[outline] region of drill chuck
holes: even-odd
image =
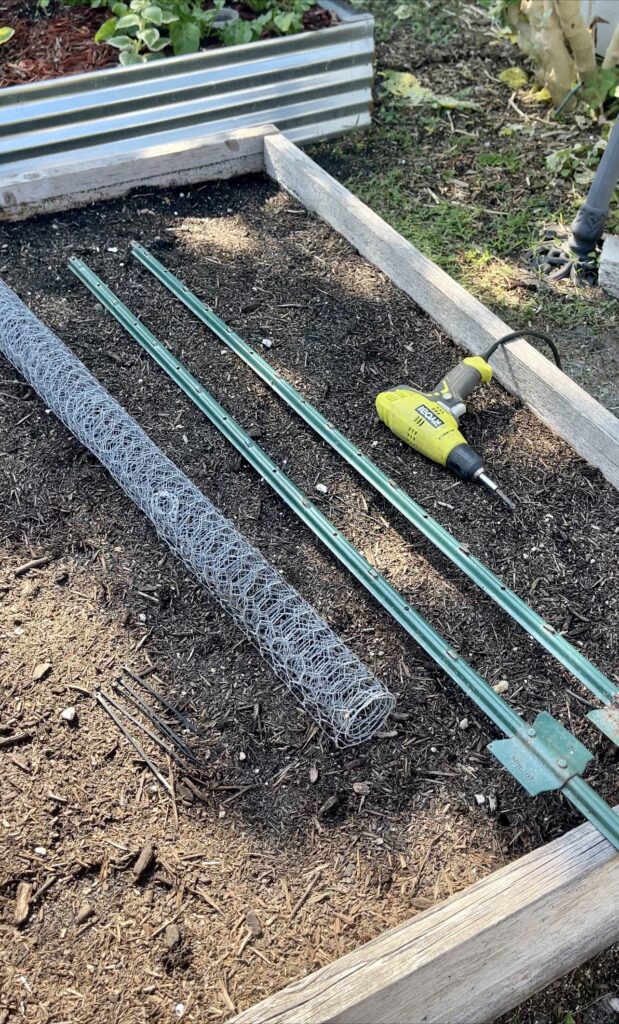
[[[459,444],[450,451],[445,464],[447,469],[451,470],[460,480],[469,481],[476,479],[479,474],[484,471],[484,464],[481,458],[468,443],[464,442]]]

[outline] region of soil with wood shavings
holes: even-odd
[[[0,228],[0,272],[39,317],[65,341],[168,454],[318,609],[398,696],[397,711],[380,736],[362,748],[336,753],[220,610],[159,543],[150,525],[5,362],[0,361],[0,615],[1,737],[25,734],[20,743],[0,749],[2,817],[0,861],[2,1020],[94,1022],[220,1021],[580,823],[580,817],[555,793],[530,800],[487,751],[496,730],[332,559],[66,268],[68,256],[79,255],[110,284],[367,556],[489,681],[529,720],[545,709],[573,729],[596,755],[586,776],[610,802],[618,802],[613,751],[583,717],[591,705],[587,692],[397,515],[129,256],[130,241],[137,238],[178,274],[410,493],[614,679],[618,642],[617,494],[609,484],[494,382],[473,397],[464,432],[518,507],[512,519],[481,490],[461,484],[402,445],[376,420],[372,405],[376,391],[410,380],[431,387],[462,355],[420,310],[335,234],[263,179],[246,179],[175,192],[154,193]],[[125,663],[190,712],[206,731],[204,780],[199,786],[175,772],[172,801],[92,698],[96,687],[109,691]],[[169,766],[144,739],[166,778]],[[26,562],[45,560],[17,575]]]

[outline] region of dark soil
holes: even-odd
[[[37,0],[0,0],[0,15],[2,22],[15,29],[15,36],[0,48],[0,88],[74,74],[87,72],[118,64],[118,50],[108,45],[94,42],[94,35],[111,13],[107,7],[93,9],[65,5],[59,0],[53,0],[46,11],[42,11]],[[304,15],[304,30],[311,31],[328,27],[338,19],[317,4]],[[257,15],[244,3],[232,4],[242,19],[253,20]]]
[[[410,379],[431,386],[462,356],[429,318],[337,236],[265,181],[246,179],[180,192],[154,193],[0,228],[0,273],[47,325],[58,333],[159,444],[316,607],[398,697],[397,713],[380,736],[362,748],[336,753],[222,612],[163,548],[145,519],[4,361],[0,363],[1,474],[0,483],[2,728],[32,733],[22,747],[2,752],[3,848],[0,852],[3,1001],[11,1018],[25,1005],[30,1021],[166,1021],[176,1011],[190,1021],[221,1020],[578,824],[579,816],[555,793],[530,800],[487,751],[497,731],[324,551],[190,403],[69,273],[66,259],[78,254],[111,284],[365,554],[493,685],[508,680],[507,698],[529,720],[547,709],[572,729],[597,755],[586,776],[609,801],[618,802],[613,751],[583,718],[591,702],[585,690],[406,524],[128,256],[129,242],[139,238],[260,349],[285,376],[429,510],[614,679],[618,642],[617,494],[602,478],[494,382],[474,397],[464,431],[518,507],[512,519],[481,490],[460,484],[404,447],[378,423],[372,408],[376,391]],[[199,717],[209,736],[208,786],[201,798],[178,776],[173,805],[91,697],[121,676],[123,664],[153,671],[156,685]],[[20,881],[42,892],[21,931],[11,924]],[[157,864],[139,885],[130,868],[147,839],[157,847]],[[50,563],[16,578],[13,570],[32,558],[49,555]],[[167,922],[180,928],[181,946],[166,946]],[[69,704],[77,708],[78,725],[71,729],[59,715]],[[75,919],[84,902],[95,910],[84,924]],[[51,665],[37,682],[36,665]]]

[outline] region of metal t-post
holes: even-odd
[[[571,226],[570,249],[581,258],[586,258],[588,254],[594,251],[601,238],[609,212],[611,198],[619,180],[619,131],[615,125],[610,135],[609,139],[585,201],[579,210]]]

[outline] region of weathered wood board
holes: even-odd
[[[496,1018],[599,951],[619,940],[619,855],[592,825],[586,823],[559,839],[506,866],[443,903],[405,922],[328,966],[295,983],[238,1015],[231,1024],[406,1024],[476,1024]]]
[[[75,163],[67,154],[66,161],[39,173],[30,171],[17,176],[3,176],[0,165],[0,220],[20,220],[35,214],[57,212],[93,202],[121,197],[137,187],[176,187],[253,172],[260,173],[264,168],[264,136],[277,131],[273,126],[263,126],[199,138],[176,144],[153,146],[125,155],[115,155],[105,160],[85,160]]]

